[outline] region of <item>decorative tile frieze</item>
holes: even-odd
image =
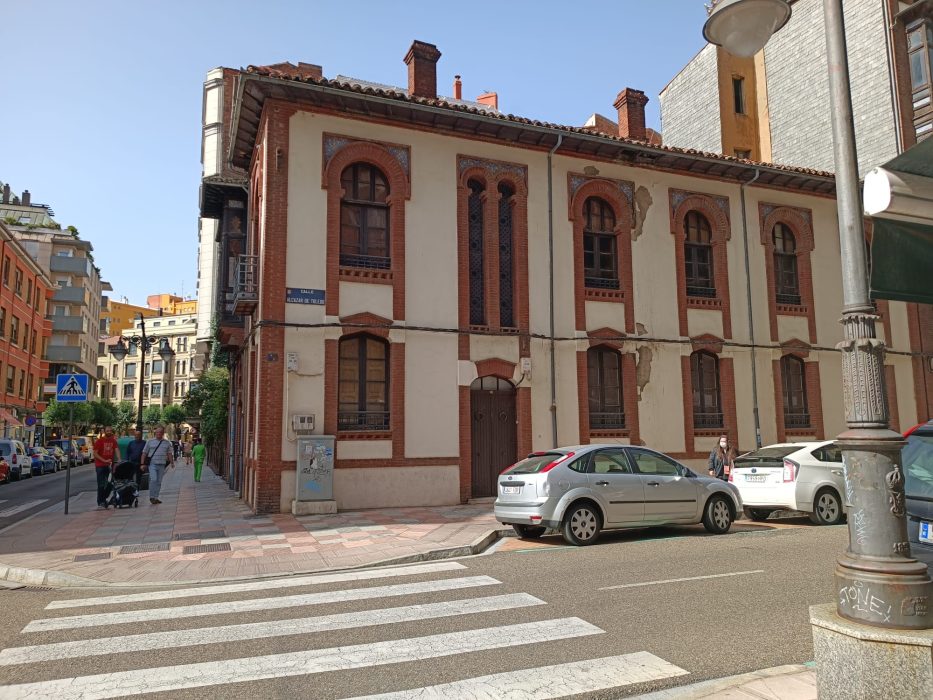
[[[527,167],[522,165],[461,155],[458,159],[458,174],[461,175],[468,169],[476,167],[480,168],[496,176],[507,174],[512,175],[517,178],[523,183],[527,185]]]
[[[569,175],[570,195],[571,199],[582,186],[588,182],[594,180],[598,180],[612,183],[626,199],[634,213],[634,184],[629,181],[603,177],[590,177],[582,174],[572,173]]]
[[[402,145],[354,138],[345,136],[330,134],[324,134],[323,143],[324,167],[339,152],[349,144],[358,143],[371,143],[385,149],[400,165],[406,176],[410,181],[410,147]]]

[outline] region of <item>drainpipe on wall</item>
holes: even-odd
[[[548,240],[549,262],[549,290],[550,370],[551,400],[550,406],[553,447],[558,447],[557,394],[556,385],[555,301],[554,280],[554,250],[553,227],[553,195],[552,172],[552,156],[562,144],[563,134],[558,134],[557,142],[547,155],[547,186],[548,208]]]
[[[746,282],[747,308],[749,341],[751,349],[752,393],[756,449],[762,447],[757,384],[757,370],[754,326],[749,255],[749,248],[745,188],[756,181],[760,176],[760,170],[756,167],[754,178],[740,184],[740,195],[743,235]]]

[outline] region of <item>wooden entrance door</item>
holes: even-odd
[[[506,467],[515,462],[517,453],[515,388],[510,382],[494,377],[483,377],[474,381],[471,387],[472,436],[472,497],[477,498],[495,496],[497,492],[497,477]]]

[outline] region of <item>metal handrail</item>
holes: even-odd
[[[242,254],[237,256],[237,261],[235,269],[233,289],[234,289],[234,299],[258,299],[258,255],[251,255]]]

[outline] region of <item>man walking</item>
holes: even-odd
[[[206,454],[206,448],[203,444],[200,438],[197,438],[191,452],[194,463],[194,482],[200,482],[202,469]]]
[[[107,426],[102,437],[98,438],[93,446],[95,457],[95,468],[97,479],[97,500],[99,509],[106,508],[107,490],[111,471],[115,460],[120,458],[120,452],[117,441],[114,437],[112,427]]]
[[[150,478],[150,503],[154,505],[162,502],[159,498],[163,478],[167,467],[174,468],[173,450],[172,443],[164,438],[165,430],[163,426],[157,426],[155,430],[155,437],[146,442],[143,452],[143,465],[148,467]]]
[[[126,452],[125,459],[130,462],[134,463],[138,469],[141,465],[142,457],[146,444],[143,439],[141,431],[135,431],[134,436],[128,444],[126,448]]]

